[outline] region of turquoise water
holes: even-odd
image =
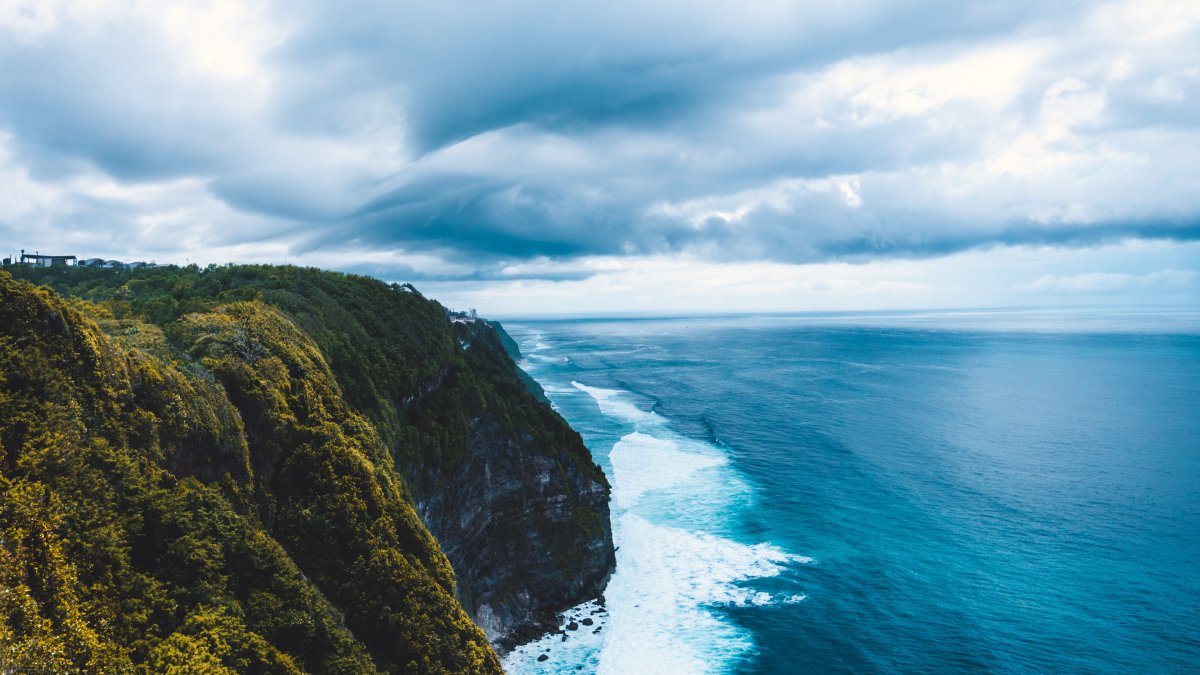
[[[1193,316],[1127,317],[1041,315],[896,315],[505,323],[527,355],[524,367],[543,383],[556,407],[581,433],[614,483],[613,514],[618,563],[604,613],[591,606],[576,611],[596,618],[595,626],[530,645],[510,656],[505,666],[515,672],[1195,672],[1200,654],[1200,342]]]

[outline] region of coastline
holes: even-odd
[[[674,430],[670,420],[651,410],[633,392],[586,384],[571,377],[572,354],[555,352],[553,336],[516,324],[509,329],[521,343],[524,358],[520,364],[536,379],[565,419],[581,432],[612,482],[611,518],[618,566],[604,594],[605,606],[588,603],[567,610],[557,629],[502,656],[508,673],[577,672],[720,672],[732,669],[755,652],[752,638],[728,619],[725,609],[794,604],[807,599],[800,589],[766,591],[757,584],[814,561],[738,533],[737,523],[753,505],[753,494],[728,461],[725,450],[709,439],[692,437]],[[591,630],[571,630],[570,623],[592,618]]]

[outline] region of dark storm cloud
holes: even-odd
[[[295,35],[276,55],[283,66],[300,71],[326,70],[332,77],[303,80],[292,94],[298,98],[280,112],[286,120],[306,127],[314,104],[344,93],[347,78],[357,86],[393,89],[404,101],[412,141],[423,152],[495,129],[523,123],[566,133],[607,125],[659,128],[703,111],[722,110],[774,94],[763,78],[833,62],[837,59],[948,40],[966,40],[1004,33],[1018,25],[1068,11],[1074,2],[1047,9],[1044,2],[964,3],[924,0],[906,2],[848,3],[770,3],[742,8],[714,2],[646,2],[566,3],[523,1],[485,4],[455,1],[426,5],[407,3],[367,3],[351,9],[332,3],[307,3],[310,12]],[[291,18],[293,4],[281,8]]]
[[[345,227],[370,241],[378,244],[399,239],[420,250],[438,250],[452,259],[518,259],[542,256],[559,257],[604,254],[667,252],[691,229],[677,220],[630,222],[639,204],[624,202],[625,194],[590,195],[588,186],[558,183],[546,180],[517,182],[458,176],[445,176],[416,182],[373,201],[351,217]]]

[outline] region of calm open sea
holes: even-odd
[[[582,435],[614,484],[612,508],[618,568],[608,590],[606,612],[588,605],[573,612],[595,623],[518,649],[505,662],[513,672],[1196,672],[1200,665],[1200,319],[1186,311],[1169,315],[1072,312],[839,315],[705,319],[505,322],[527,356],[523,366],[544,385],[555,406]]]

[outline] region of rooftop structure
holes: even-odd
[[[42,255],[38,252],[28,254],[22,249],[19,263],[45,267],[74,265],[77,259],[75,255]]]

